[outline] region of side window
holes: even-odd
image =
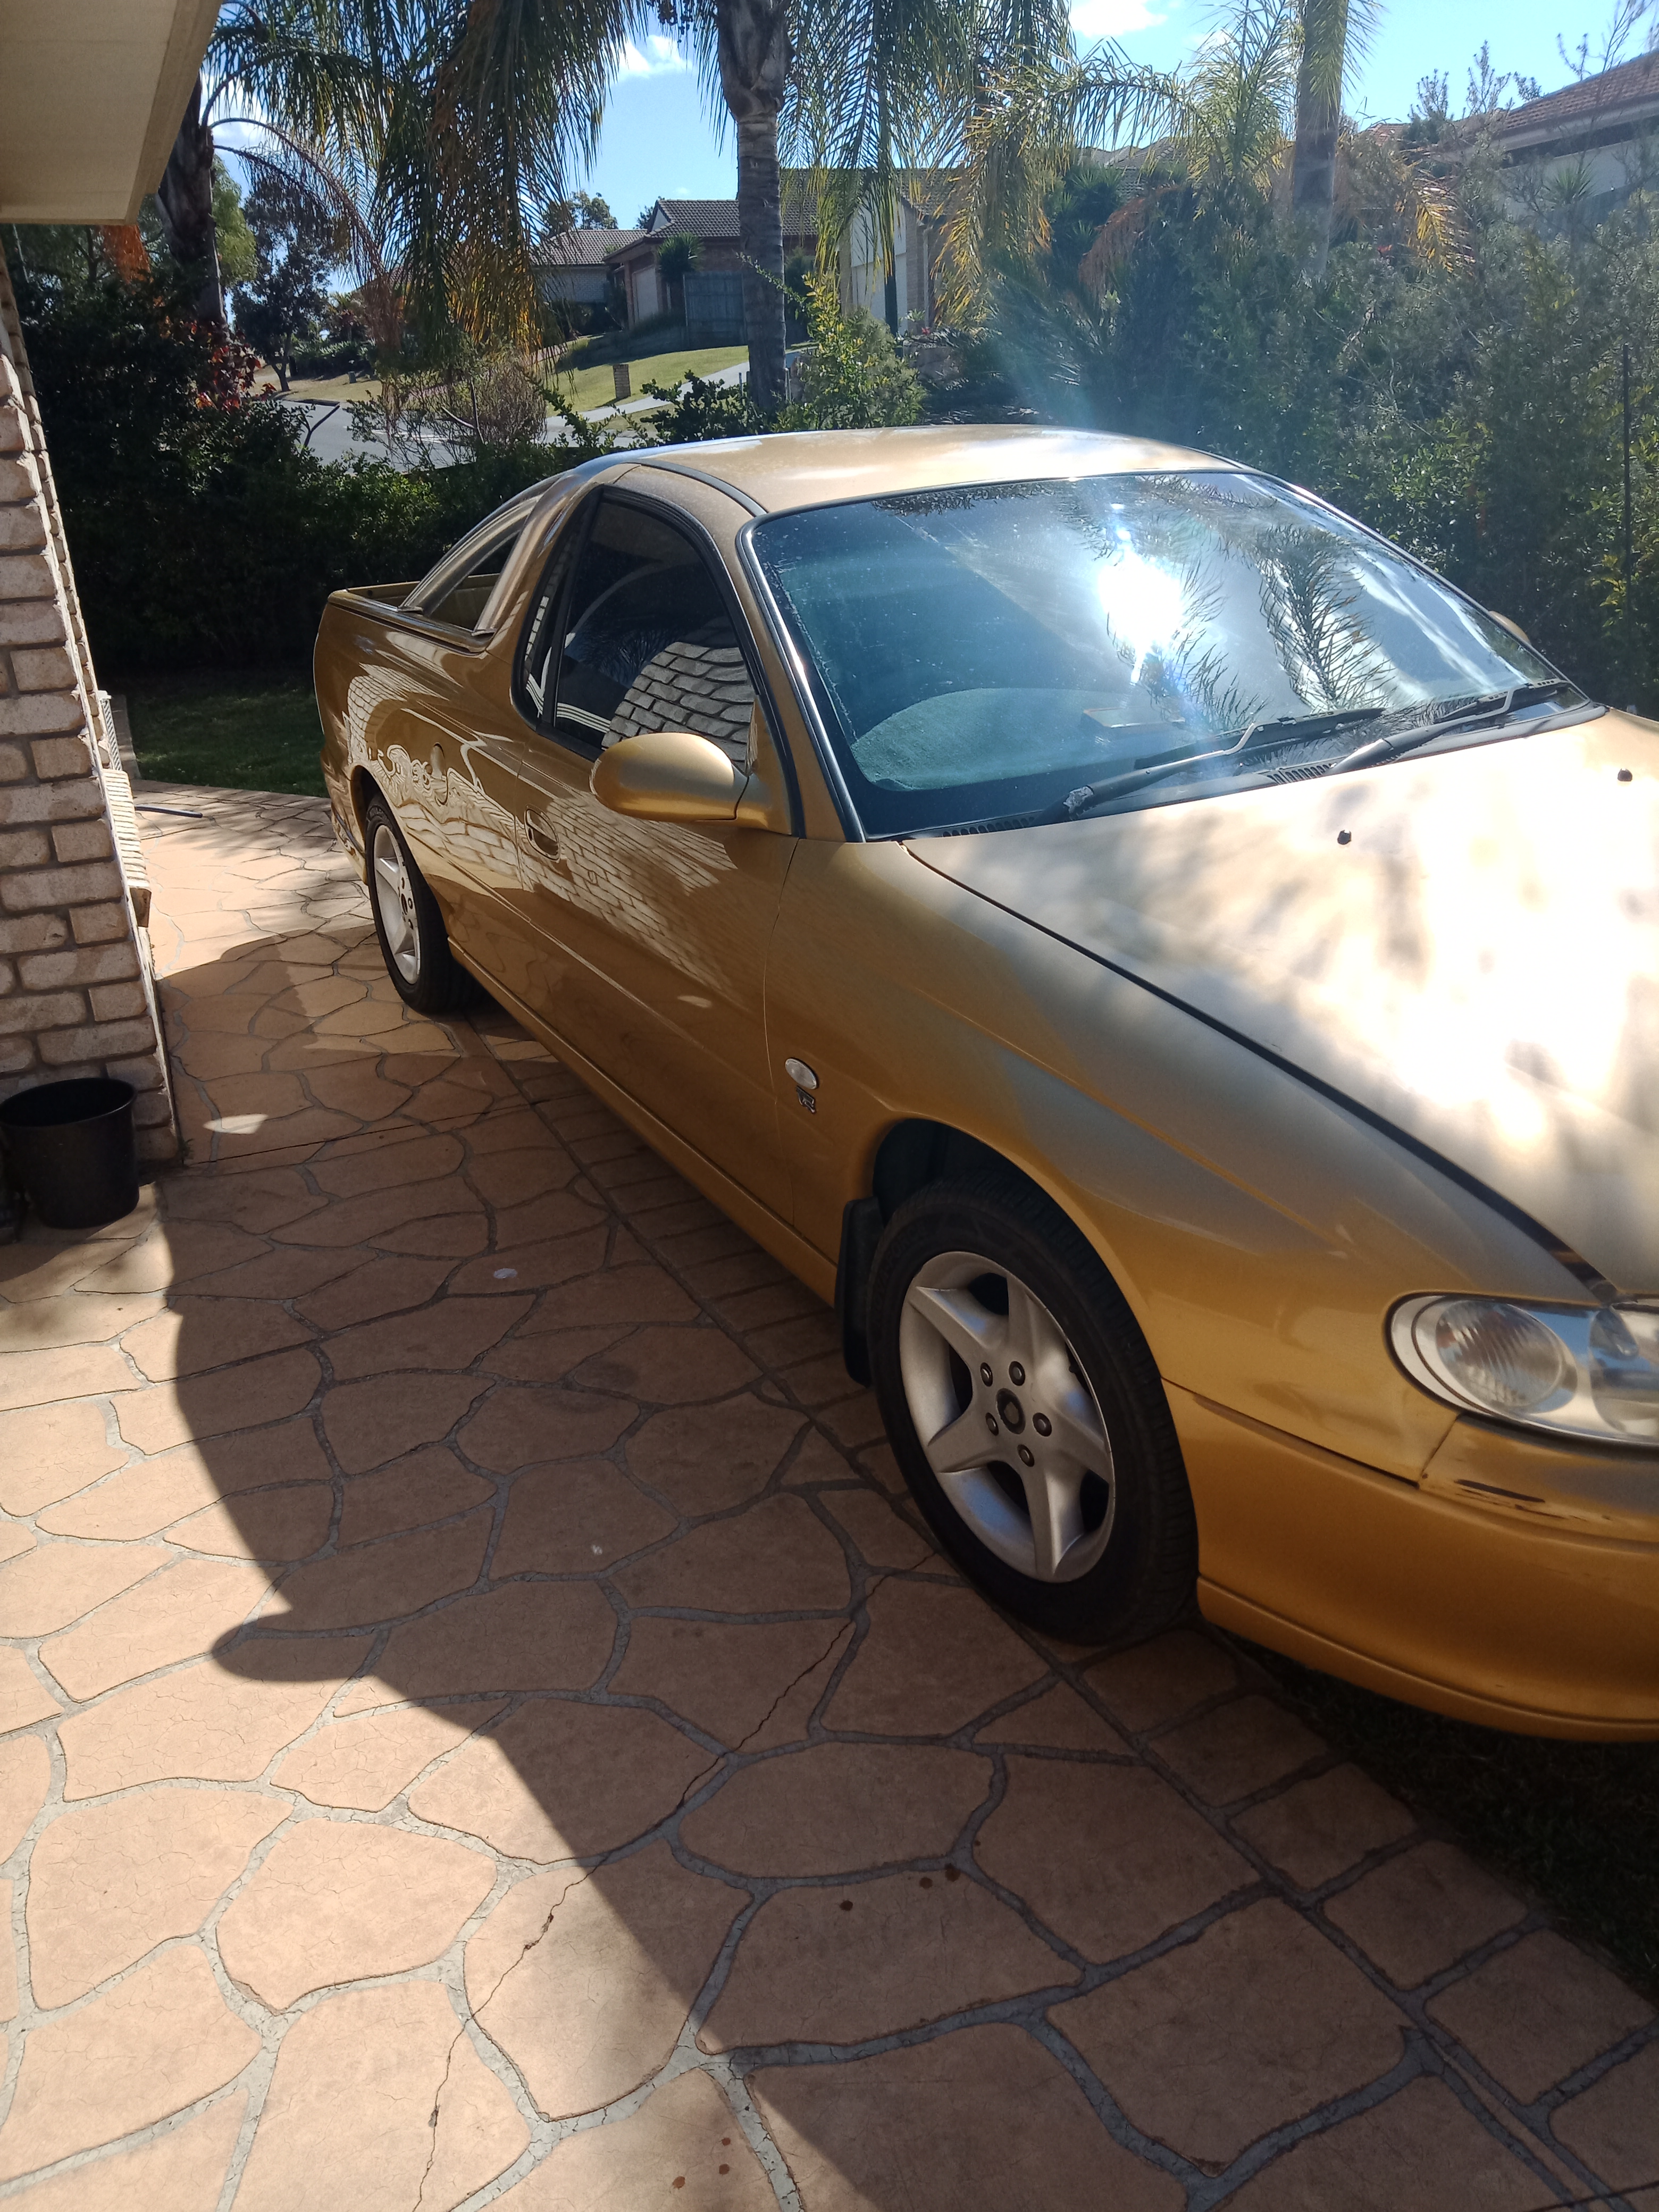
[[[528,511],[522,507],[501,517],[498,525],[463,544],[410,595],[408,605],[428,619],[469,631],[476,628],[525,526]]]
[[[659,517],[618,501],[600,500],[556,622],[563,632],[554,698],[548,696],[558,596],[544,587],[526,638],[524,687],[556,736],[592,755],[623,737],[663,729],[689,729],[717,743],[741,766],[746,760],[754,691],[744,656],[715,580],[690,540]]]

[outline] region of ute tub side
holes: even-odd
[[[453,629],[399,611],[402,601],[416,588],[412,582],[337,590],[325,605],[313,655],[313,683],[325,738],[321,763],[337,837],[361,866],[367,866],[362,830],[364,809],[377,789],[391,796],[403,769],[405,706],[429,688],[441,656],[448,653],[471,659],[477,647]]]
[[[330,807],[331,820],[337,839],[361,869],[366,866],[361,809],[352,790],[349,709],[352,682],[364,666],[362,626],[352,620],[350,610],[370,596],[364,591],[334,592],[325,603],[313,652],[313,687],[324,737],[320,763]],[[405,593],[412,585],[387,587]]]

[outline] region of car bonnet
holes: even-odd
[[[1624,1292],[1659,1292],[1659,726],[1609,714],[1583,723],[1342,775],[1068,823],[913,842],[914,854],[932,868],[1268,1052],[1416,1140],[1525,1212]]]

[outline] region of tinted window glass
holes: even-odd
[[[717,742],[739,764],[746,759],[753,686],[720,592],[699,552],[682,533],[656,516],[617,501],[600,500],[560,612],[558,580],[550,575],[532,617],[526,647],[524,688],[545,720],[555,629],[563,628],[552,726],[560,738],[593,752],[624,736],[662,729],[690,730]]]
[[[1532,690],[1525,710],[1542,714],[1583,699],[1545,661],[1484,612],[1357,526],[1282,488],[1241,473],[1219,470],[923,492],[783,515],[755,525],[755,550],[814,670],[844,775],[866,828],[880,834],[1039,811],[1127,775],[1133,787],[1105,794],[1105,804],[1156,804],[1237,787],[1242,774],[1279,781],[1322,772],[1361,743],[1389,733],[1420,738],[1428,722]]]

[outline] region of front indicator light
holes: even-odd
[[[1442,1306],[1433,1320],[1433,1352],[1436,1364],[1463,1394],[1495,1413],[1511,1416],[1545,1404],[1558,1394],[1571,1370],[1571,1362],[1560,1340],[1541,1320],[1516,1305],[1462,1298]]]
[[[1396,1358],[1417,1382],[1457,1409],[1536,1430],[1614,1443],[1651,1444],[1659,1441],[1659,1301],[1632,1300],[1601,1307],[1568,1306],[1460,1296],[1410,1297],[1393,1310],[1389,1334]]]

